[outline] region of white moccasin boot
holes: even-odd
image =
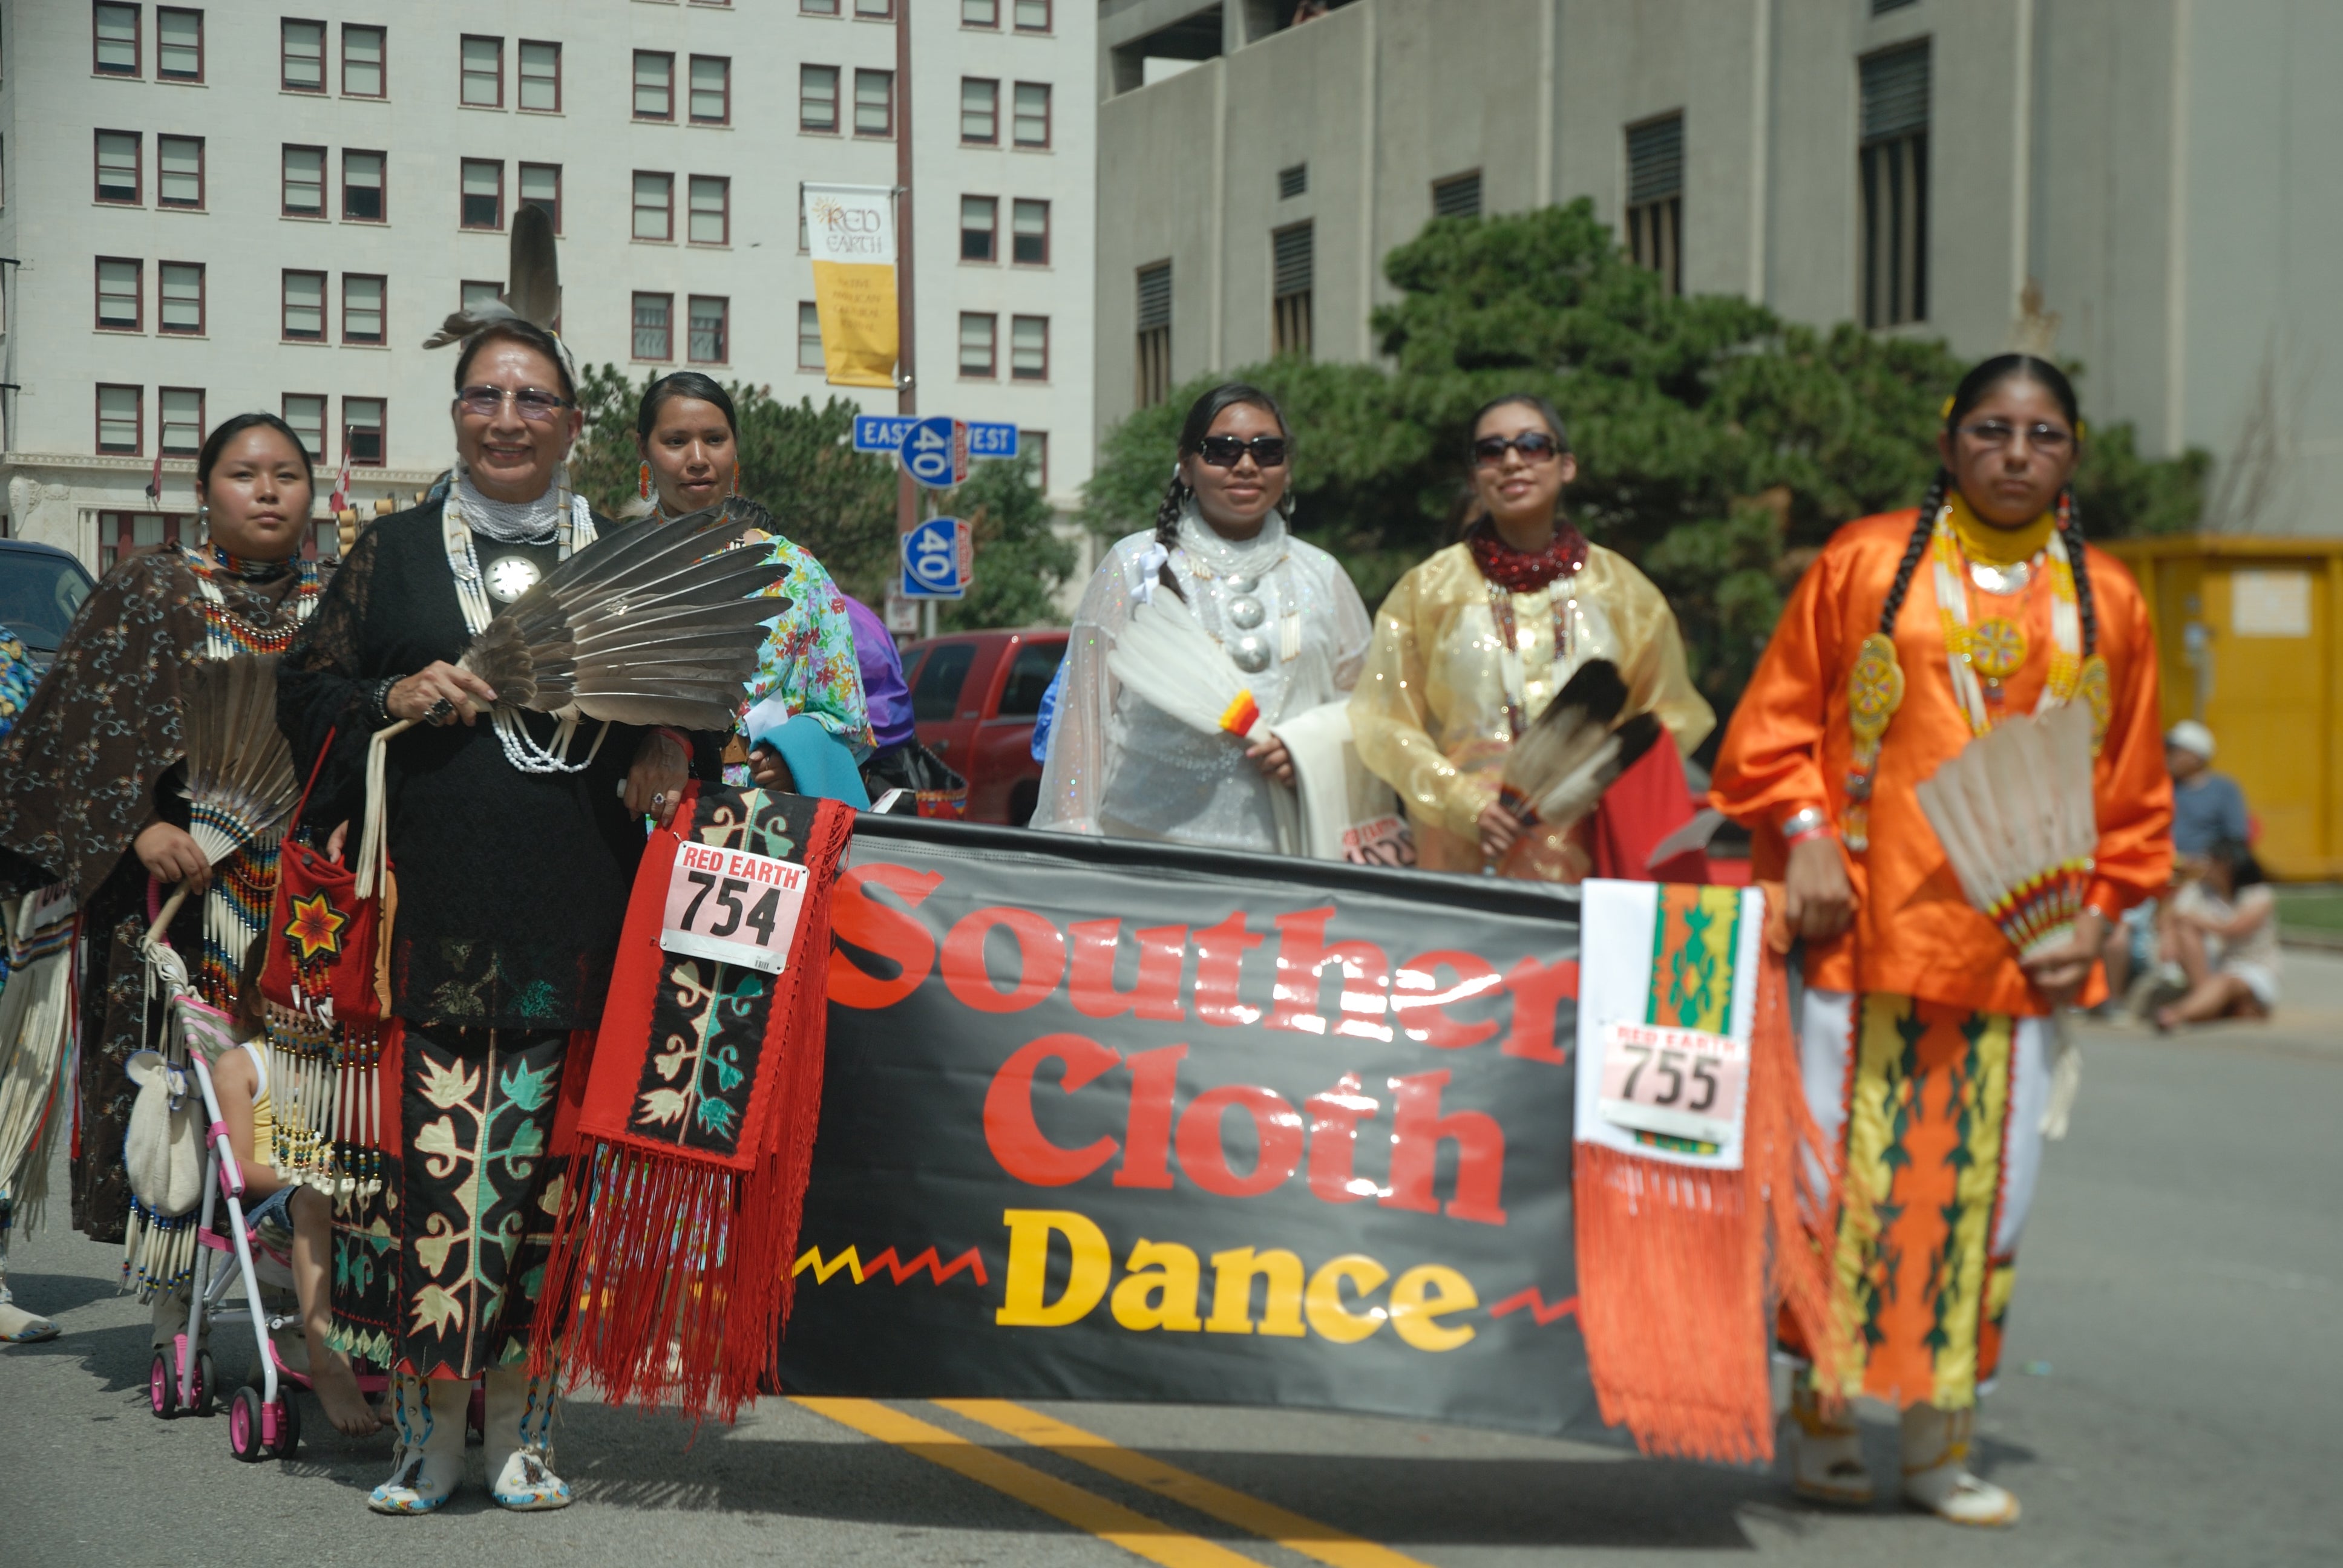
[[[1797,1429],[1793,1443],[1793,1491],[1803,1499],[1841,1506],[1864,1507],[1873,1503],[1874,1483],[1863,1460],[1861,1438],[1850,1410],[1844,1405],[1826,1414],[1816,1393],[1803,1382],[1793,1391],[1791,1411]]]
[[[2001,1527],[2014,1524],[2021,1515],[2018,1501],[2006,1489],[1977,1478],[1966,1467],[1976,1415],[1975,1408],[1947,1412],[1923,1404],[1906,1409],[1902,1420],[1903,1492],[1907,1503],[1953,1523],[1978,1527]]]
[[[550,1468],[550,1430],[554,1404],[553,1378],[530,1379],[524,1365],[492,1368],[485,1375],[484,1454],[491,1495],[498,1505],[516,1512],[544,1511],[567,1507],[572,1500],[570,1489]]]
[[[393,1373],[389,1388],[393,1418],[399,1438],[392,1476],[371,1492],[367,1505],[376,1512],[389,1514],[421,1514],[437,1511],[447,1503],[462,1476],[469,1384],[460,1380],[425,1380],[410,1373]]]

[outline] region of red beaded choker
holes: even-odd
[[[1531,592],[1544,588],[1557,578],[1578,571],[1585,562],[1589,543],[1567,519],[1557,519],[1554,536],[1544,551],[1525,552],[1507,543],[1485,517],[1469,530],[1464,539],[1484,578],[1511,592]]]

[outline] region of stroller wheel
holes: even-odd
[[[150,1367],[150,1405],[155,1415],[163,1420],[172,1420],[177,1412],[176,1368],[172,1365],[173,1358],[168,1349],[160,1349],[155,1352]]]
[[[254,1462],[264,1457],[262,1404],[259,1391],[246,1384],[236,1390],[229,1406],[228,1429],[232,1452],[240,1461]]]
[[[296,1455],[300,1439],[300,1420],[294,1390],[280,1382],[277,1422],[276,1426],[276,1441],[270,1450],[273,1456],[280,1460],[290,1460]]]
[[[197,1417],[207,1418],[216,1412],[216,1372],[211,1353],[206,1350],[199,1352],[196,1362],[195,1381],[188,1412]]]

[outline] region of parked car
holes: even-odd
[[[1031,734],[1042,697],[1064,656],[1069,635],[1064,628],[1045,628],[952,634],[912,644],[902,652],[906,680],[910,691],[916,729],[920,742],[969,781],[968,820],[1024,826],[1038,801],[1041,768],[1031,754]]]
[[[71,553],[51,546],[18,539],[0,539],[0,622],[24,643],[35,674],[45,674],[77,610],[94,586],[94,579]]]

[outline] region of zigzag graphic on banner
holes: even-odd
[[[1530,1287],[1493,1305],[1488,1310],[1492,1318],[1501,1318],[1523,1308],[1530,1311],[1537,1326],[1545,1326],[1564,1316],[1575,1314],[1579,1303],[1577,1296],[1574,1295],[1548,1306],[1537,1287]]]
[[[860,1259],[856,1246],[850,1245],[825,1261],[818,1246],[809,1247],[793,1266],[792,1276],[812,1269],[818,1284],[826,1282],[843,1268],[858,1286],[882,1271],[891,1275],[893,1283],[900,1285],[925,1268],[937,1286],[940,1286],[965,1269],[980,1287],[989,1283],[989,1277],[979,1249],[971,1247],[947,1265],[940,1262],[937,1250],[930,1246],[907,1261],[899,1261],[896,1250],[891,1246],[865,1262]]]

